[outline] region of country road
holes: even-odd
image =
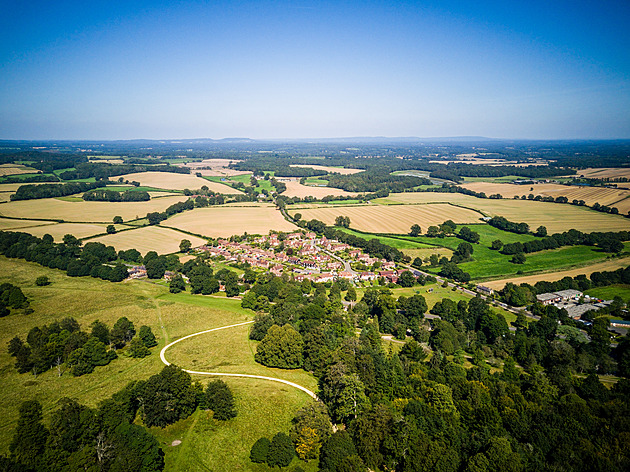
[[[289,381],[277,378],[249,374],[227,373],[196,371],[182,369],[189,374],[236,377],[260,379],[282,383],[298,389],[306,393],[314,399],[319,401],[319,399],[315,393],[300,385]],[[165,354],[167,350],[175,344],[189,338],[203,334],[216,331],[245,325],[253,323],[255,321],[248,321],[246,322],[215,328],[194,333],[178,339],[166,345],[160,352],[160,360],[166,365],[172,364],[166,359]]]

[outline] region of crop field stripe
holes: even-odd
[[[185,369],[181,369],[190,374],[202,375],[219,376],[240,377],[258,379],[279,382],[296,388],[306,393],[314,399],[318,400],[316,394],[308,389],[293,382],[277,378],[257,375],[236,373],[220,373],[214,372],[194,371]],[[165,354],[166,351],[175,344],[187,339],[200,335],[220,330],[227,329],[254,323],[254,320],[231,325],[215,328],[194,333],[178,339],[165,346],[160,352],[160,358],[165,365],[170,365],[170,362],[166,359]]]

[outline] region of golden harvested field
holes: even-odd
[[[510,282],[517,285],[523,283],[534,284],[539,281],[556,281],[568,276],[573,277],[583,274],[589,276],[594,272],[611,271],[627,267],[630,263],[630,258],[619,258],[598,263],[592,264],[586,267],[563,271],[552,272],[520,277],[484,282],[483,285],[497,290],[503,288],[506,283]]]
[[[9,231],[30,232],[22,229],[27,228],[35,226],[43,226],[55,224],[55,221],[47,221],[25,220],[10,219],[4,218],[0,218],[0,230],[5,231]]]
[[[181,240],[186,239],[190,240],[193,247],[197,247],[206,243],[204,239],[189,235],[167,228],[156,226],[148,226],[128,231],[123,231],[115,234],[100,236],[89,240],[113,246],[118,251],[132,249],[136,249],[144,255],[148,252],[153,250],[160,254],[165,254],[178,252]]]
[[[24,184],[14,183],[7,183],[3,184],[0,184],[0,192],[10,192],[15,193],[19,187]]]
[[[630,167],[625,167],[621,168],[590,168],[578,170],[576,176],[582,176],[586,178],[619,178],[624,177],[630,179]]]
[[[446,220],[452,220],[456,223],[477,223],[482,215],[475,211],[447,204],[430,204],[426,205],[382,205],[335,207],[295,210],[290,213],[300,212],[303,220],[318,219],[329,225],[334,224],[336,216],[348,216],[350,220],[350,227],[364,232],[379,233],[390,233],[407,234],[413,224],[419,224],[424,232],[428,226],[441,224]]]
[[[330,173],[337,173],[343,175],[355,174],[356,173],[362,172],[365,170],[359,169],[346,168],[316,165],[290,165],[290,167],[310,168],[323,171]]]
[[[170,197],[159,198],[144,202],[102,202],[68,201],[54,198],[18,201],[0,204],[0,216],[26,218],[47,219],[45,218],[60,219],[70,222],[111,223],[114,216],[120,216],[126,221],[143,217],[150,212],[163,211],[169,206],[180,201],[185,201],[188,197],[181,195]]]
[[[343,196],[356,195],[356,194],[340,189],[328,187],[322,187],[308,186],[300,184],[298,179],[289,179],[279,178],[278,180],[286,184],[287,190],[282,194],[291,197],[303,197],[310,196],[318,198],[322,198],[329,195],[338,196]]]
[[[227,166],[231,163],[241,162],[240,160],[224,159],[207,159],[200,162],[193,162],[182,165],[184,167],[189,167],[194,173],[199,172],[204,176],[233,176],[250,174],[253,172],[245,171],[240,171],[228,168]]]
[[[168,219],[164,224],[167,226],[180,229],[209,237],[227,237],[233,235],[240,235],[246,232],[250,234],[268,234],[270,230],[287,231],[295,230],[296,226],[288,222],[282,217],[281,213],[272,206],[266,205],[261,205],[256,207],[218,206],[187,211]]]
[[[555,184],[544,184],[522,185],[482,182],[475,182],[462,185],[462,187],[479,192],[484,192],[488,195],[499,193],[505,198],[512,198],[516,195],[521,196],[529,194],[556,197],[563,196],[571,200],[584,200],[587,205],[591,206],[596,202],[602,205],[617,207],[622,214],[626,214],[630,209],[630,190],[598,187],[591,187],[571,186]]]
[[[29,233],[40,238],[45,234],[50,234],[56,242],[61,242],[63,238],[66,234],[71,234],[80,239],[99,234],[102,234],[106,232],[106,225],[101,225],[85,223],[54,223],[56,224],[33,226],[27,228],[21,229],[19,231]],[[116,225],[117,229],[124,227],[120,225]]]
[[[392,194],[386,198],[375,200],[375,203],[399,203],[414,204],[438,202],[448,202],[477,210],[488,216],[502,216],[513,222],[526,222],[533,230],[541,225],[545,226],[550,234],[575,229],[586,232],[601,231],[613,231],[630,230],[630,219],[621,216],[602,213],[586,208],[571,205],[520,200],[506,199],[497,200],[483,199],[456,193],[445,194],[425,192],[404,193]]]
[[[140,182],[141,186],[154,187],[152,188],[179,190],[187,189],[198,189],[205,185],[212,191],[227,194],[240,194],[240,191],[219,183],[209,181],[191,174],[179,174],[167,172],[144,172],[142,173],[134,173],[121,176],[125,180]]]
[[[33,168],[18,164],[0,164],[0,176],[12,175],[32,173],[36,173],[39,171]]]
[[[90,157],[89,162],[93,163],[94,162],[98,163],[119,164],[123,164],[125,160],[118,158],[114,158],[110,159],[104,158],[105,159],[95,158],[91,158]]]

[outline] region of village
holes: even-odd
[[[372,257],[358,249],[336,240],[330,240],[323,236],[319,239],[314,232],[295,232],[290,234],[276,233],[248,238],[244,243],[222,239],[216,240],[216,245],[206,245],[196,248],[198,252],[208,254],[211,258],[231,262],[247,263],[253,268],[258,268],[269,272],[276,276],[280,276],[284,273],[290,273],[296,281],[310,280],[319,283],[331,282],[338,279],[344,279],[355,282],[369,282],[382,278],[391,283],[396,283],[401,273],[406,270],[397,269],[394,262]]]

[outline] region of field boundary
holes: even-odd
[[[230,373],[207,372],[203,371],[195,371],[184,369],[181,370],[190,374],[216,376],[222,376],[248,378],[259,379],[282,383],[298,389],[306,393],[315,400],[320,400],[315,393],[300,385],[289,381],[277,378],[250,374]],[[186,339],[203,334],[220,330],[232,328],[254,323],[254,320],[231,325],[205,330],[188,335],[178,339],[166,345],[160,352],[160,359],[167,366],[172,364],[165,358],[165,351],[175,344]]]

